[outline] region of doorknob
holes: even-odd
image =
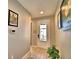
[[[38,33],[38,37],[39,39],[39,35]]]

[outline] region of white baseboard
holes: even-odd
[[[31,52],[29,51],[20,59],[27,59],[31,56]]]

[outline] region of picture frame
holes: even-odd
[[[18,27],[18,13],[15,12],[9,9],[8,12],[8,25],[11,26]]]
[[[71,0],[63,0],[60,8],[60,28],[62,28],[62,30],[70,30],[71,28]]]
[[[61,18],[60,13],[60,11],[57,16],[58,21],[57,22],[58,27],[60,30],[63,26],[62,25],[62,20],[59,18]]]

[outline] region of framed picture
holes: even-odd
[[[9,9],[8,12],[8,25],[11,26],[18,27],[18,14],[15,12]]]
[[[61,18],[60,13],[60,11],[57,16],[58,21],[57,22],[58,28],[61,29],[62,27],[62,20],[59,18]]]
[[[60,8],[60,21],[61,27],[64,31],[65,30],[71,29],[71,0],[63,0]]]

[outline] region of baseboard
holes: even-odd
[[[21,59],[28,59],[31,55],[30,49]]]

